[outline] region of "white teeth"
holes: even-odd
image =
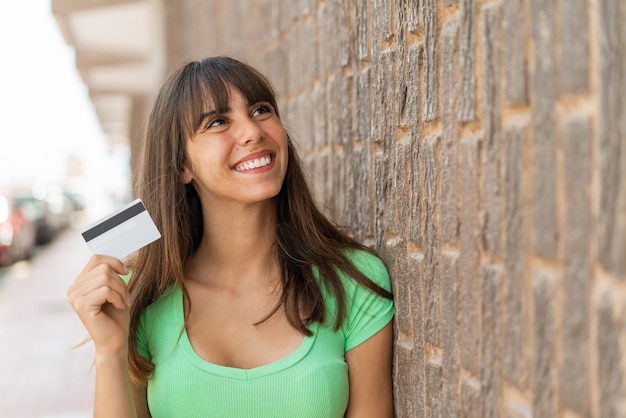
[[[271,163],[271,157],[268,155],[251,161],[247,161],[235,167],[235,170],[240,171],[247,171],[256,168],[262,167],[267,165]]]

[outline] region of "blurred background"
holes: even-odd
[[[89,255],[79,234],[81,228],[130,198],[129,145],[123,141],[113,143],[107,139],[76,65],[75,50],[65,42],[48,1],[0,2],[0,48],[3,52],[3,63],[0,72],[0,263],[0,417],[91,417],[93,393],[93,377],[90,373],[92,354],[90,346],[73,349],[87,335],[65,300],[65,290],[79,271]]]

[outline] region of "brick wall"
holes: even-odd
[[[626,24],[626,3],[620,0],[266,0],[232,2],[189,0],[164,3],[169,65],[206,54],[227,53],[247,60],[267,73],[280,93],[283,118],[306,159],[319,202],[335,220],[352,228],[355,236],[379,250],[392,274],[396,302],[395,373],[396,412],[398,417],[626,417]]]

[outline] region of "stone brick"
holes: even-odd
[[[456,184],[457,170],[457,139],[458,135],[457,122],[457,115],[455,95],[457,90],[458,68],[457,50],[458,36],[458,19],[453,19],[445,22],[441,36],[442,53],[441,80],[442,120],[441,169],[441,209],[440,217],[442,241],[448,243],[456,243],[458,233],[457,198],[457,188]]]
[[[364,151],[361,147],[351,150],[350,161],[352,175],[352,179],[350,179],[348,187],[352,189],[348,191],[350,197],[348,201],[351,222],[349,224],[351,231],[356,239],[363,242],[366,237],[364,233],[364,224],[363,215],[361,210],[356,211],[354,208],[365,204],[364,194],[367,193],[363,185],[363,177]]]
[[[336,149],[345,149],[341,146],[345,142],[343,137],[347,130],[347,126],[350,122],[348,117],[347,119],[342,108],[343,104],[343,82],[342,77],[333,76],[327,79],[325,86],[326,92],[325,97],[326,113],[325,118],[326,124],[326,141],[331,153]]]
[[[332,190],[328,196],[334,203],[333,205],[332,218],[342,225],[349,225],[348,220],[344,218],[348,205],[347,198],[348,186],[347,182],[348,176],[345,169],[350,165],[345,162],[347,156],[342,152],[332,153]]]
[[[327,16],[328,12],[328,7],[317,7],[316,18],[318,32],[315,38],[316,42],[316,55],[318,59],[318,63],[316,75],[319,80],[324,81],[326,77],[327,72],[333,70],[331,52],[326,44],[331,38],[329,38],[329,24],[330,20]]]
[[[383,162],[382,155],[376,153],[373,157],[373,172],[374,192],[374,230],[375,248],[378,249],[382,248],[384,236],[384,224],[385,202],[384,197],[386,192],[385,191],[384,167]]]
[[[292,28],[291,35],[288,39],[287,42],[289,50],[294,52],[287,55],[288,70],[288,76],[287,85],[294,91],[299,91],[304,82],[304,78],[301,69],[301,57],[299,45],[301,45],[301,26]]]
[[[354,175],[355,201],[360,209],[356,213],[356,223],[358,227],[358,235],[361,240],[372,235],[373,230],[372,225],[372,202],[370,188],[370,175],[371,171],[370,164],[370,156],[365,147],[354,151],[355,162]]]
[[[439,263],[438,259],[439,251],[439,239],[437,229],[438,176],[437,171],[437,145],[440,139],[436,136],[429,136],[423,142],[421,153],[421,162],[423,169],[423,188],[422,211],[424,215],[422,232],[425,258],[424,269],[425,309],[427,313],[425,331],[426,340],[434,345],[439,345],[440,300]]]
[[[395,95],[394,99],[395,111],[395,124],[399,127],[407,126],[407,114],[406,110],[407,98],[407,76],[406,72],[407,62],[407,52],[406,41],[407,37],[406,20],[406,2],[409,0],[396,0],[395,11],[395,32],[394,36],[396,45],[395,50]]]
[[[531,12],[534,67],[531,73],[531,93],[532,115],[533,151],[532,183],[533,189],[533,246],[537,255],[548,258],[555,258],[557,254],[557,242],[555,160],[555,101],[554,40],[553,32],[554,12],[554,0],[530,0]]]
[[[413,345],[413,355],[411,363],[404,365],[411,370],[414,380],[414,401],[413,416],[426,416],[425,393],[425,361],[426,355],[424,331],[425,314],[424,307],[423,287],[424,279],[423,273],[424,269],[424,254],[420,252],[412,252],[408,258],[409,263],[408,268],[411,273],[410,280],[411,280],[409,301],[411,306]]]
[[[389,39],[393,35],[392,26],[392,0],[371,0],[373,23],[373,32],[385,39]]]
[[[533,416],[537,418],[550,418],[558,416],[556,408],[556,388],[554,384],[556,372],[555,351],[555,332],[554,328],[555,316],[555,296],[558,278],[555,272],[546,270],[539,270],[534,274],[532,290],[534,306],[533,307],[533,375],[532,394]]]
[[[395,307],[396,311],[395,318],[396,329],[400,334],[399,338],[409,339],[412,333],[410,296],[411,288],[411,280],[408,269],[407,252],[407,248],[406,241],[399,238],[393,238],[385,241],[384,260],[389,270],[392,281]]]
[[[500,308],[502,304],[500,289],[504,275],[502,266],[497,264],[484,264],[481,270],[481,369],[480,373],[482,392],[482,418],[500,418],[500,352],[501,330],[501,315]]]
[[[445,7],[457,5],[459,0],[443,0],[443,3]]]
[[[614,290],[607,287],[600,292],[595,308],[597,313],[598,323],[596,347],[598,352],[598,371],[599,397],[598,401],[600,418],[626,417],[626,404],[623,399],[626,392],[626,375],[624,375],[624,355],[619,340],[624,338],[620,334],[620,329],[625,325],[618,322],[616,313],[620,308],[623,312],[624,307],[623,297],[621,301],[622,306],[619,306]],[[622,322],[625,320],[622,314]]]
[[[478,138],[470,137],[461,140],[459,166],[461,208],[460,217],[460,239],[458,298],[458,312],[459,318],[457,331],[460,359],[464,367],[473,374],[479,374],[478,356],[479,346],[479,296],[477,279],[479,264],[479,240],[478,209],[479,201],[478,182],[479,150],[480,142]]]
[[[475,65],[476,67],[475,23],[474,19],[476,6],[475,5],[475,0],[460,0],[460,12],[461,16],[460,35],[460,63],[460,81],[459,92],[460,96],[459,113],[459,120],[464,121],[471,121],[475,119],[476,93],[476,76]]]
[[[292,19],[296,19],[306,15],[306,14],[310,13],[311,9],[311,3],[310,5],[311,0],[297,0],[299,1],[292,2]]]
[[[458,360],[456,354],[456,332],[457,304],[457,291],[456,287],[457,279],[457,270],[458,252],[450,250],[443,250],[441,256],[441,285],[442,289],[441,304],[441,341],[442,355],[443,377],[445,384],[442,411],[444,417],[451,417],[456,416],[457,409],[458,373]]]
[[[269,79],[276,73],[277,62],[281,59],[279,54],[281,48],[278,44],[269,49],[263,62],[257,62],[256,65]],[[278,106],[280,111],[284,113],[284,99],[283,92],[285,91],[282,86],[286,85],[285,78],[283,78],[272,83],[277,93]],[[287,65],[286,61],[284,65]]]
[[[320,10],[323,10],[323,20],[318,22],[324,26],[324,37],[326,41],[320,49],[320,55],[325,55],[326,62],[325,69],[330,71],[339,72],[343,66],[349,62],[349,54],[350,42],[348,21],[343,1],[339,0],[328,0]]]
[[[505,231],[505,269],[506,273],[504,326],[503,333],[503,367],[504,375],[520,389],[525,387],[529,365],[524,353],[525,330],[527,322],[525,318],[525,298],[519,296],[527,293],[524,283],[524,268],[527,257],[524,250],[525,235],[524,222],[524,198],[523,194],[524,186],[523,158],[525,130],[524,126],[509,125],[504,129],[505,160],[504,184],[506,184],[504,207]]]
[[[396,400],[397,411],[398,416],[412,416],[415,394],[415,372],[409,365],[413,364],[414,351],[411,322],[411,298],[413,281],[410,273],[407,252],[406,241],[397,238],[387,241],[387,248],[386,252],[395,286],[393,290],[396,302],[396,319],[398,342],[395,346],[396,360],[394,386],[396,394],[400,396]]]
[[[389,151],[383,152],[382,160],[384,165],[384,180],[385,184],[384,188],[385,212],[385,216],[384,221],[386,230],[391,232],[398,233],[398,207],[399,203],[397,197],[396,182],[398,166],[397,161],[397,154],[394,149],[390,149]]]
[[[600,100],[600,108],[598,125],[599,133],[599,193],[598,236],[598,258],[606,270],[626,280],[626,220],[623,215],[626,211],[626,100],[623,93],[626,89],[626,63],[624,59],[626,55],[626,29],[623,23],[626,15],[626,6],[622,0],[606,0],[598,3],[599,66]]]
[[[341,144],[340,130],[344,122],[341,119],[341,111],[340,107],[341,99],[341,92],[340,91],[341,79],[338,75],[327,79],[326,86],[326,121],[327,143],[332,148],[334,144]]]
[[[396,201],[397,221],[397,232],[402,239],[408,239],[410,228],[410,224],[406,221],[410,219],[410,214],[411,202],[410,198],[412,185],[411,180],[411,161],[412,155],[411,142],[408,140],[403,140],[396,143],[395,155],[396,164],[396,168],[392,176],[394,184],[395,196],[391,198]]]
[[[290,11],[289,2],[284,0],[280,0],[281,3],[278,8],[278,24],[279,32],[282,33],[289,29],[291,25],[291,15]]]
[[[268,38],[272,38],[278,36],[280,32],[279,24],[278,19],[279,21],[279,12],[278,7],[271,7],[265,15],[266,24],[268,28],[272,28],[269,31]],[[264,0],[264,6],[268,7],[268,0]]]
[[[380,56],[376,55],[372,62],[372,83],[371,98],[372,102],[371,111],[371,136],[374,141],[380,141],[385,142],[385,136],[388,143],[393,137],[393,108],[393,103],[391,97],[393,90],[393,51],[389,50],[380,52]]]
[[[419,16],[420,0],[407,0],[407,30],[411,32],[416,31],[420,27]]]
[[[383,80],[384,87],[382,97],[383,103],[382,107],[383,111],[381,115],[383,126],[382,124],[383,134],[382,138],[385,152],[391,152],[395,138],[395,117],[394,115],[397,110],[395,107],[394,92],[394,63],[396,59],[396,51],[389,49],[382,52],[380,61],[381,65],[377,68],[382,72],[380,79]]]
[[[357,7],[357,57],[361,60],[369,57],[368,27],[368,21],[369,17],[368,12],[368,2],[362,0]]]
[[[411,369],[405,366],[411,364],[412,360],[412,351],[401,343],[394,344],[394,380],[393,380],[395,411],[396,418],[410,418],[416,416],[413,412],[414,407],[413,390],[415,384],[415,380],[411,373]]]
[[[586,0],[568,0],[566,7],[560,7],[560,73],[558,79],[560,83],[561,93],[568,94],[580,94],[588,92],[589,78],[589,59],[588,4]]]
[[[482,225],[483,249],[488,256],[500,256],[500,240],[501,236],[500,227],[500,133],[499,78],[499,48],[500,30],[499,7],[496,3],[482,6],[481,12],[482,44],[482,99],[484,139],[481,149],[482,153]]]
[[[443,391],[442,372],[442,368],[441,359],[437,357],[431,357],[426,364],[426,406],[427,412],[426,416],[430,418],[445,418],[442,414],[442,395]]]
[[[461,383],[460,396],[461,401],[460,410],[460,417],[465,418],[483,418],[482,410],[481,391],[481,387],[480,382],[472,377],[469,376],[462,379]]]
[[[563,405],[583,416],[589,416],[590,412],[589,384],[590,330],[589,305],[588,299],[591,289],[592,268],[589,238],[591,234],[591,197],[590,193],[591,179],[591,145],[588,139],[593,136],[590,119],[566,118],[563,131],[565,204],[563,240],[564,248],[563,310],[562,337],[562,357],[560,375],[560,398]]]
[[[323,8],[317,7],[313,10],[311,19],[314,23],[313,33],[315,34],[310,41],[315,45],[310,52],[314,57],[313,64],[314,65],[312,75],[315,79],[321,81],[325,80],[327,70],[326,63],[327,59],[324,52],[324,42],[326,42],[326,38],[322,37],[324,36],[322,24],[319,20],[324,18],[323,12]]]
[[[355,106],[358,131],[358,136],[364,147],[369,146],[371,140],[370,133],[370,110],[371,106],[370,91],[370,86],[371,82],[370,77],[370,67],[368,67],[359,73],[357,85]]]
[[[418,44],[412,46],[409,50],[407,56],[407,99],[406,110],[410,132],[411,148],[411,193],[410,230],[410,239],[416,243],[421,244],[421,239],[420,228],[421,222],[420,215],[421,187],[419,172],[420,172],[419,149],[420,136],[419,121],[419,96],[420,92],[419,81],[419,65],[421,50],[421,46]]]
[[[349,64],[350,62],[351,49],[353,45],[350,36],[350,30],[352,26],[347,13],[346,6],[347,2],[340,0],[332,0],[328,3],[335,6],[332,11],[332,15],[335,19],[331,32],[334,36],[330,38],[336,43],[338,48],[337,59],[337,68],[340,69]]]
[[[504,0],[503,5],[503,50],[506,57],[503,61],[504,89],[504,97],[507,104],[520,105],[528,104],[527,83],[526,39],[528,38],[528,29],[525,23],[526,12],[525,7],[526,1],[516,0]]]
[[[419,139],[420,129],[420,121],[419,104],[421,87],[419,83],[420,61],[421,61],[422,47],[420,44],[415,44],[410,47],[407,53],[407,75],[406,77],[407,91],[406,107],[405,112],[407,116],[407,123],[410,130],[412,141],[416,141]]]
[[[437,47],[438,42],[437,23],[437,11],[436,0],[421,0],[421,9],[424,22],[424,29],[425,35],[423,60],[424,80],[423,103],[422,113],[424,121],[431,121],[437,119],[438,115],[438,79],[437,74],[438,70]]]
[[[518,402],[512,402],[508,407],[506,411],[506,418],[532,418],[532,413],[530,408],[528,405]]]
[[[421,210],[422,190],[422,183],[420,175],[421,160],[420,143],[416,140],[412,140],[411,143],[411,197],[410,220],[410,239],[417,244],[422,244],[422,236],[421,232],[422,228]]]
[[[324,89],[318,86],[312,90],[312,101],[313,123],[313,134],[315,146],[318,152],[322,151],[328,144],[328,137],[326,133],[326,127],[327,125],[326,120],[325,93]]]
[[[300,45],[296,47],[299,52],[300,62],[300,67],[302,70],[302,87],[306,88],[310,86],[315,78],[315,74],[317,57],[313,52],[315,51],[315,32],[317,28],[314,24],[314,19],[303,19],[300,24],[301,28],[299,35]]]
[[[344,146],[350,143],[354,135],[353,133],[351,109],[351,100],[353,97],[353,93],[355,88],[352,75],[348,75],[346,76],[340,77],[338,83],[339,85],[337,101],[337,108],[336,110],[339,117],[337,121],[338,126],[337,135],[334,142],[343,144]]]
[[[358,169],[356,162],[357,157],[348,146],[344,151],[346,155],[343,160],[343,170],[342,175],[344,176],[342,180],[345,195],[344,200],[344,204],[338,217],[340,224],[344,226],[350,235],[354,236],[354,230],[357,223],[356,219],[357,217],[354,209],[357,203],[356,198],[356,188],[354,183],[355,173]]]

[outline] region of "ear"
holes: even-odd
[[[193,176],[190,169],[186,166],[184,166],[183,169],[180,174],[182,180],[184,184],[188,184],[192,181],[193,177]]]

